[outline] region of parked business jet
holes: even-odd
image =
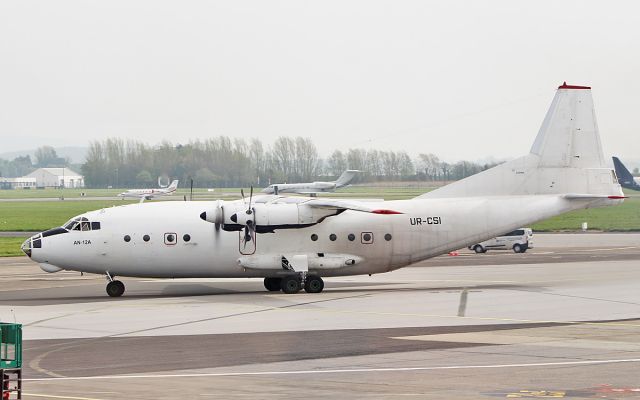
[[[590,87],[563,84],[557,91],[529,154],[519,158],[412,199],[369,203],[318,198],[263,195],[232,201],[159,202],[127,205],[88,212],[72,219],[63,226],[40,233],[24,242],[21,249],[47,272],[69,270],[106,275],[107,293],[114,297],[123,295],[126,286],[115,277],[196,278],[219,277],[262,277],[267,290],[295,293],[303,289],[311,293],[322,292],[324,277],[384,273],[407,266],[571,210],[619,204],[625,198],[612,169],[606,167],[595,117]]]
[[[176,191],[178,184],[179,180],[173,180],[169,186],[164,188],[154,189],[131,189],[117,195],[124,198],[130,197],[139,198],[142,203],[145,199],[150,201],[153,197],[160,196],[171,195]]]
[[[635,178],[631,173],[620,160],[616,157],[612,157],[616,174],[618,178],[618,181],[622,187],[634,190],[640,191],[640,178]]]
[[[339,188],[346,186],[352,181],[356,174],[361,171],[356,170],[345,170],[336,181],[326,182],[295,183],[293,184],[272,184],[262,190],[262,192],[268,194],[293,193],[314,195],[318,193],[332,192]]]

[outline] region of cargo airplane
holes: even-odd
[[[150,200],[154,197],[160,196],[171,195],[176,191],[179,181],[180,180],[173,180],[170,185],[166,187],[162,187],[158,189],[131,189],[121,193],[117,196],[123,197],[123,199],[128,197],[139,198],[142,203],[145,199]]]
[[[320,182],[298,183],[288,184],[284,183],[280,184],[272,184],[262,190],[262,193],[271,194],[289,193],[308,194],[313,196],[319,193],[333,192],[337,189],[347,186],[352,181],[356,174],[361,171],[355,170],[345,170],[336,181],[326,182]]]
[[[624,197],[613,170],[606,166],[594,113],[590,87],[563,84],[558,89],[529,153],[524,156],[409,200],[367,202],[273,195],[250,196],[236,201],[197,201],[132,204],[88,212],[71,219],[64,226],[45,231],[25,240],[22,250],[46,272],[67,270],[106,275],[108,295],[115,297],[124,294],[125,285],[115,277],[190,278],[264,278],[264,287],[270,291],[319,293],[324,289],[323,277],[385,273],[479,242],[547,218],[573,210],[620,204]]]

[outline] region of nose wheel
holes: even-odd
[[[112,280],[114,281],[111,281],[107,284],[106,289],[107,294],[111,297],[118,297],[122,296],[125,291],[125,286],[122,282],[117,280]]]

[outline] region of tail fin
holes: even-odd
[[[622,196],[622,192],[611,169],[606,167],[596,120],[590,88],[583,86],[573,86],[565,84],[559,86],[529,154],[420,196],[426,198],[551,194],[567,194],[585,196]]]
[[[356,175],[356,174],[360,172],[359,170],[345,170],[341,175],[335,182],[336,183],[336,187],[342,187],[348,185]]]
[[[169,185],[167,189],[171,191],[176,190],[178,185],[179,180],[173,180],[170,185]]]
[[[634,182],[634,178],[632,174],[619,159],[618,157],[612,157],[616,174],[620,182],[627,182],[632,183]]]

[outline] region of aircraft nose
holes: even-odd
[[[31,249],[31,238],[26,239],[21,246],[21,250],[29,257],[31,257],[32,252]]]
[[[21,249],[27,256],[32,257],[32,251],[34,248],[38,248],[38,249],[42,247],[42,234],[36,234],[23,242],[22,246],[21,244]]]

